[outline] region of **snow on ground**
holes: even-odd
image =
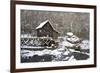
[[[60,60],[58,61],[65,59],[63,60],[67,60],[68,57],[69,59],[68,55],[70,52],[65,50],[64,47],[62,50],[61,48],[59,49],[51,50],[45,49],[41,51],[29,51],[21,50],[24,51],[20,53],[22,53],[21,56],[23,59],[28,59],[34,57],[32,56],[36,56],[36,55],[41,57],[45,55],[48,55],[48,58],[50,56],[54,56],[56,58],[52,59],[52,61],[56,61]],[[25,53],[26,52],[28,53]],[[65,56],[65,57],[64,58],[64,56]]]
[[[47,59],[48,61],[48,57],[50,61],[71,61],[88,59],[89,58],[89,54],[88,53],[84,53],[76,50],[74,49],[69,48],[65,47],[68,46],[72,47],[73,45],[72,46],[70,42],[69,46],[67,41],[66,43],[65,41],[61,43],[64,43],[59,45],[61,46],[56,49],[52,50],[47,49],[41,50],[25,50],[27,49],[21,50],[21,58],[26,60],[30,61],[31,58],[33,62],[35,58],[36,59],[38,59],[35,61],[39,61],[40,58],[40,61],[45,61]],[[81,44],[80,45],[81,48],[84,49],[89,49],[89,41],[87,40],[83,40]],[[37,57],[34,57],[35,56]]]
[[[21,51],[21,59],[24,61],[22,62],[27,62],[25,61],[30,62],[28,61],[33,62],[33,61],[35,62],[40,61],[38,62],[44,61],[42,62],[47,61],[70,61],[81,60],[85,60],[89,58],[89,51],[88,53],[89,49],[89,40],[83,40],[80,44],[79,40],[81,40],[76,36],[71,33],[66,34],[72,36],[70,37],[65,37],[62,39],[64,40],[58,39],[62,41],[59,42],[59,44],[58,48],[54,49],[50,47],[49,49],[45,48],[42,50],[38,50],[42,48],[43,47],[28,46],[23,46],[22,45],[23,49]],[[76,46],[80,46],[80,48],[75,48]],[[73,42],[77,42],[78,40],[78,45],[77,43],[73,43]],[[25,48],[28,48],[28,50],[24,49]],[[76,50],[77,49],[79,50]]]
[[[28,34],[21,34],[21,38],[28,38],[26,37],[30,38],[33,38],[32,35]]]
[[[89,49],[90,47],[89,48],[90,43],[89,45],[89,40],[83,40],[81,44],[80,42],[80,45],[81,49]]]
[[[50,51],[49,52],[45,52],[45,53],[43,52],[44,50],[43,51],[35,51],[35,52],[30,52],[26,54],[22,54],[21,58],[22,57],[22,59],[29,60],[30,61],[30,59],[32,59],[33,58],[35,60],[36,59],[35,56],[37,56],[38,61],[40,61],[44,59],[45,62],[46,60],[44,56],[46,56],[47,55],[47,59],[48,57],[53,57],[53,58],[51,58],[51,61],[75,61],[76,60],[73,55],[66,51],[63,53],[63,52],[59,52],[58,50]],[[33,57],[34,57],[34,58]],[[43,57],[44,57],[44,58]]]

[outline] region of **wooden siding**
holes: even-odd
[[[37,29],[37,36],[40,37],[51,37],[55,39],[58,37],[58,33],[54,30],[49,22],[48,22],[41,28]]]

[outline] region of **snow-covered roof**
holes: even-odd
[[[48,22],[49,22],[54,31],[59,32],[57,31],[56,30],[51,24],[49,20],[47,20],[43,22],[38,26],[37,25],[36,29],[40,29],[41,28]]]
[[[35,28],[37,29],[42,28],[48,21],[49,20],[47,20],[43,22],[37,27]]]

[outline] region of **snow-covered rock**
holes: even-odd
[[[21,52],[22,54],[31,52],[32,51],[26,50],[21,50]]]
[[[63,52],[61,52],[56,49],[57,50],[53,50],[50,54],[56,56],[63,54],[61,53]]]
[[[76,60],[73,55],[69,58],[68,62],[69,61],[76,61]]]
[[[51,52],[51,50],[44,49],[42,52],[45,54],[50,54]]]
[[[73,44],[67,41],[63,41],[62,44],[62,46],[70,47],[74,47],[75,44]]]
[[[65,46],[61,45],[60,46],[57,50],[61,52],[64,52],[66,50]]]
[[[31,52],[28,53],[20,55],[23,57],[21,58],[26,58],[29,59],[30,58],[35,54]]]
[[[69,32],[68,31],[67,36],[73,36],[73,33],[71,32]]]
[[[36,55],[41,56],[45,54],[41,51],[34,51],[34,55]]]
[[[68,51],[66,51],[62,54],[65,55],[67,56],[70,52]]]
[[[90,48],[89,44],[89,40],[83,40],[81,44],[80,42],[80,45],[81,49],[89,49]]]
[[[76,43],[80,42],[80,38],[79,38],[75,35],[71,36],[73,37],[68,37],[67,40],[68,41],[72,43]]]

